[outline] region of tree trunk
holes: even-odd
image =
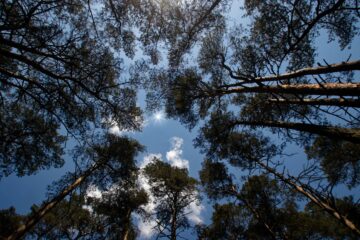
[[[287,94],[310,95],[323,95],[330,96],[328,95],[345,96],[360,96],[360,83],[325,83],[323,84],[284,84],[276,86],[267,86],[245,87],[236,87],[225,90],[220,89],[215,91],[212,95],[216,96],[237,93],[264,93]]]
[[[173,209],[172,213],[171,230],[171,234],[170,239],[172,240],[176,240],[176,236],[177,236],[176,232],[177,228],[177,207],[176,207],[178,203],[177,204],[178,198],[178,193],[175,193],[173,201]]]
[[[286,177],[282,174],[278,173],[275,169],[271,168],[265,164],[260,161],[257,161],[258,164],[268,172],[274,175],[282,181],[306,197],[312,202],[327,212],[332,216],[334,217],[348,228],[357,235],[360,236],[360,230],[356,227],[354,223],[347,218],[347,217],[343,215],[325,201],[321,197],[316,194],[312,193],[313,191],[306,190],[302,185],[299,185],[294,181],[289,178]],[[307,186],[308,189],[311,186]]]
[[[301,105],[322,106],[330,106],[347,107],[351,107],[360,108],[360,100],[354,99],[331,98],[315,99],[311,99],[307,98],[305,99],[268,99],[268,101],[272,103],[283,104],[292,104]]]
[[[357,128],[349,129],[337,127],[325,126],[312,124],[300,123],[285,122],[279,121],[237,121],[233,123],[236,125],[243,125],[254,126],[269,127],[280,128],[284,129],[300,131],[324,136],[331,138],[340,139],[355,143],[360,143],[360,129]]]
[[[329,73],[340,72],[356,70],[360,70],[360,60],[356,60],[358,61],[346,62],[338,63],[325,66],[315,67],[304,68],[296,71],[286,73],[279,75],[275,75],[263,77],[259,77],[255,78],[252,82],[256,83],[257,82],[265,82],[272,81],[287,80],[299,77],[310,75],[328,74]]]
[[[101,166],[101,164],[97,164],[85,171],[83,175],[76,179],[72,184],[68,186],[60,193],[51,200],[43,204],[42,205],[33,215],[31,215],[29,219],[13,233],[9,236],[8,235],[7,240],[19,239],[23,237],[27,232],[41,220],[44,215],[45,215],[60,202],[75,189],[89,176],[97,169]]]
[[[132,213],[131,209],[129,209],[126,215],[126,220],[125,229],[124,233],[123,240],[128,240],[129,233],[130,229],[131,217],[131,211]]]

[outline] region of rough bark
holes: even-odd
[[[124,233],[123,240],[128,240],[130,230],[131,218],[131,209],[129,209],[126,215],[126,221]]]
[[[177,236],[176,232],[177,228],[177,207],[176,207],[178,200],[178,195],[176,192],[173,200],[173,208],[172,215],[171,230],[171,234],[170,239],[172,240],[176,240],[176,236]]]
[[[293,180],[284,176],[284,175],[279,173],[274,169],[259,161],[256,162],[264,169],[268,172],[274,175],[292,188],[306,197],[312,202],[327,212],[332,216],[334,217],[348,228],[358,236],[360,236],[360,231],[355,224],[351,221],[345,216],[338,212],[336,208],[327,203],[324,199],[316,194],[312,193],[315,191],[310,191],[303,187],[302,185],[298,184]],[[306,187],[309,188],[309,186]]]
[[[218,96],[229,94],[238,93],[264,93],[287,94],[312,95],[323,95],[330,96],[328,95],[345,96],[360,96],[360,83],[326,83],[322,84],[284,84],[276,86],[267,86],[245,87],[238,87],[230,88],[226,90],[215,90],[213,95]]]
[[[85,179],[89,176],[97,169],[102,165],[98,164],[97,164],[92,167],[86,171],[79,177],[70,185],[65,188],[65,189],[52,199],[49,201],[43,204],[34,214],[30,216],[30,218],[13,233],[9,236],[8,235],[7,240],[11,240],[20,239],[34,226],[41,220],[44,215],[45,215],[59,203],[82,183],[83,183]]]
[[[360,60],[353,61],[349,62],[344,62],[332,64],[324,66],[303,68],[298,70],[277,75],[258,77],[253,78],[249,76],[236,75],[229,66],[225,64],[225,58],[226,57],[222,56],[222,67],[226,69],[229,73],[230,77],[237,80],[241,80],[241,82],[229,85],[230,86],[240,86],[244,84],[251,83],[275,82],[283,80],[289,80],[294,78],[307,76],[312,75],[328,74],[331,73],[342,72],[360,70]]]
[[[314,99],[306,98],[304,99],[268,99],[269,102],[280,104],[293,104],[300,105],[321,106],[330,106],[345,107],[349,107],[360,108],[360,100],[356,99],[352,99],[334,98],[330,98]]]
[[[302,123],[285,122],[279,121],[236,121],[233,125],[245,125],[250,126],[269,127],[280,128],[290,130],[294,130],[299,131],[325,136],[331,138],[340,139],[355,143],[360,143],[360,129],[357,128],[349,129],[339,127],[335,127],[319,125]]]
[[[360,60],[356,60],[358,61],[344,62],[338,63],[325,66],[316,67],[312,67],[300,69],[296,71],[286,73],[279,75],[275,75],[263,77],[260,77],[254,78],[253,82],[264,82],[273,81],[286,80],[304,76],[310,75],[329,74],[327,73],[342,72],[347,71],[360,70]]]

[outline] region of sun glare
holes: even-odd
[[[160,112],[156,112],[153,117],[155,121],[155,122],[159,122],[163,121],[165,117],[163,112],[159,111]]]

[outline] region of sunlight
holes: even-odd
[[[154,113],[153,118],[155,121],[156,122],[158,123],[163,121],[165,118],[165,116],[163,112],[161,111]]]

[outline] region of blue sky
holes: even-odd
[[[137,160],[140,165],[143,162],[144,158],[150,154],[161,154],[164,161],[178,157],[178,159],[189,162],[189,172],[191,176],[198,178],[198,171],[200,170],[203,157],[199,152],[199,149],[195,149],[192,142],[197,134],[197,128],[194,128],[191,132],[179,123],[173,120],[167,119],[163,116],[157,119],[156,113],[145,116],[145,124],[143,131],[135,133],[123,133],[135,138],[146,147],[146,152],[140,155]],[[59,169],[53,169],[41,171],[36,175],[19,178],[15,176],[11,176],[4,178],[0,181],[0,209],[7,208],[14,205],[18,212],[23,214],[29,212],[31,204],[39,204],[46,199],[46,191],[47,187],[52,181],[57,180],[67,171],[74,172],[74,166],[70,157],[66,157],[66,165]],[[321,35],[317,40],[316,44],[318,51],[317,61],[323,63],[323,59],[330,63],[346,61],[351,53],[351,60],[360,59],[360,38],[358,37],[352,42],[352,49],[340,52],[336,43],[327,44],[326,36],[323,31]],[[299,169],[304,162],[305,156],[303,152],[296,147],[290,147],[289,152],[298,153],[288,161],[288,165],[292,170]],[[239,19],[240,14],[238,7],[234,6],[231,11],[231,17]],[[210,213],[209,209],[203,209],[201,217],[204,221],[209,221]],[[176,138],[179,144],[180,138],[182,143],[175,146],[174,141]],[[139,104],[143,105],[143,93],[142,95]],[[210,208],[206,201],[204,203],[205,208]],[[341,192],[345,194],[345,189]],[[360,195],[359,191],[356,195]]]

